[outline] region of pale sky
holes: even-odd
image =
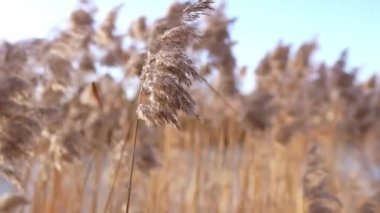
[[[232,28],[232,38],[238,42],[234,49],[240,65],[249,65],[251,72],[259,60],[281,40],[285,43],[293,44],[293,50],[303,42],[308,41],[315,37],[318,38],[320,49],[315,57],[315,61],[325,61],[329,64],[333,63],[343,49],[349,48],[349,65],[355,67],[362,67],[362,77],[364,78],[375,72],[380,70],[380,1],[374,0],[319,0],[315,1],[297,0],[233,0],[227,1],[228,7],[227,11],[230,16],[239,18]],[[63,25],[77,4],[77,0],[0,0],[2,3],[0,9],[0,40],[5,39],[11,41],[34,37],[43,37],[49,34],[54,27]],[[102,17],[115,5],[124,2],[124,6],[119,21],[119,27],[127,29],[128,23],[142,15],[146,15],[150,21],[164,13],[172,0],[94,0],[99,9],[98,17]]]

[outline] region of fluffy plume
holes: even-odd
[[[306,171],[303,178],[304,186],[304,193],[309,202],[308,208],[310,213],[329,212],[340,212],[342,208],[342,204],[338,198],[329,190],[328,181],[328,174],[324,165],[323,159],[321,155],[317,145],[313,144],[309,149],[308,154],[309,154],[308,158]]]
[[[191,40],[199,38],[195,28],[188,23],[196,20],[208,10],[211,9],[210,4],[214,2],[209,0],[205,0],[189,6],[180,14],[178,25],[164,31],[160,37],[156,40],[151,42],[151,47],[142,72],[141,103],[138,107],[137,112],[139,118],[146,121],[150,125],[163,125],[167,123],[174,124],[178,129],[177,111],[182,111],[192,116],[197,116],[195,108],[195,102],[191,96],[185,88],[190,86],[193,80],[199,80],[203,78],[198,74],[194,65],[185,52],[187,46]],[[161,26],[162,30],[166,26]]]

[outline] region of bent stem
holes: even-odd
[[[235,108],[227,101],[223,95],[218,92],[206,79],[202,78],[203,81],[217,97],[222,100],[225,105],[232,110],[232,111],[236,116],[239,115],[239,114]]]

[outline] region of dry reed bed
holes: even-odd
[[[376,76],[363,83],[356,82],[356,72],[347,69],[347,52],[343,52],[334,65],[317,65],[310,62],[317,45],[316,41],[306,42],[292,55],[290,46],[281,43],[264,57],[255,71],[256,88],[251,94],[241,95],[236,84],[245,77],[247,68],[239,68],[232,53],[233,42],[229,35],[229,26],[236,21],[225,16],[224,5],[215,6],[213,11],[193,7],[195,16],[183,17],[190,3],[172,4],[165,17],[148,24],[143,16],[130,25],[125,34],[116,32],[116,21],[123,5],[116,6],[100,24],[93,18],[96,8],[91,2],[81,1],[71,16],[68,26],[58,31],[53,37],[11,43],[3,42],[0,49],[0,170],[4,178],[2,183],[14,186],[0,198],[0,212],[104,212],[106,204],[108,212],[125,212],[128,191],[131,157],[137,115],[153,124],[175,124],[150,128],[139,121],[135,164],[137,168],[133,174],[130,212],[379,212],[379,143],[380,93]],[[128,94],[136,92],[133,83],[138,75],[143,80],[143,87],[140,101],[137,95],[126,97],[125,88]],[[122,79],[100,74],[108,69],[120,72]],[[166,101],[146,111],[152,104],[152,100]],[[200,25],[195,22],[204,12],[209,15],[199,19]],[[164,79],[159,82],[148,82],[158,78]]]

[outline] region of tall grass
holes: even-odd
[[[116,31],[117,15],[124,10],[118,4],[103,21],[94,19],[96,8],[90,1],[81,1],[69,18],[69,25],[47,38],[26,40],[13,43],[3,41],[0,47],[0,159],[1,184],[0,212],[243,212],[300,212],[380,212],[379,173],[380,92],[376,76],[363,83],[356,80],[357,72],[347,67],[347,51],[343,51],[333,65],[311,63],[312,55],[318,47],[317,41],[306,42],[291,55],[291,45],[280,43],[264,57],[254,71],[238,66],[232,51],[234,43],[229,34],[229,28],[236,20],[226,17],[223,5],[218,6],[209,1],[194,3],[174,3],[163,17],[150,24],[142,17],[133,22],[130,28]],[[249,94],[240,94],[237,83],[251,74],[255,75],[255,89]],[[115,78],[105,72],[110,70],[121,74],[122,78]],[[148,122],[136,122],[137,118]]]

